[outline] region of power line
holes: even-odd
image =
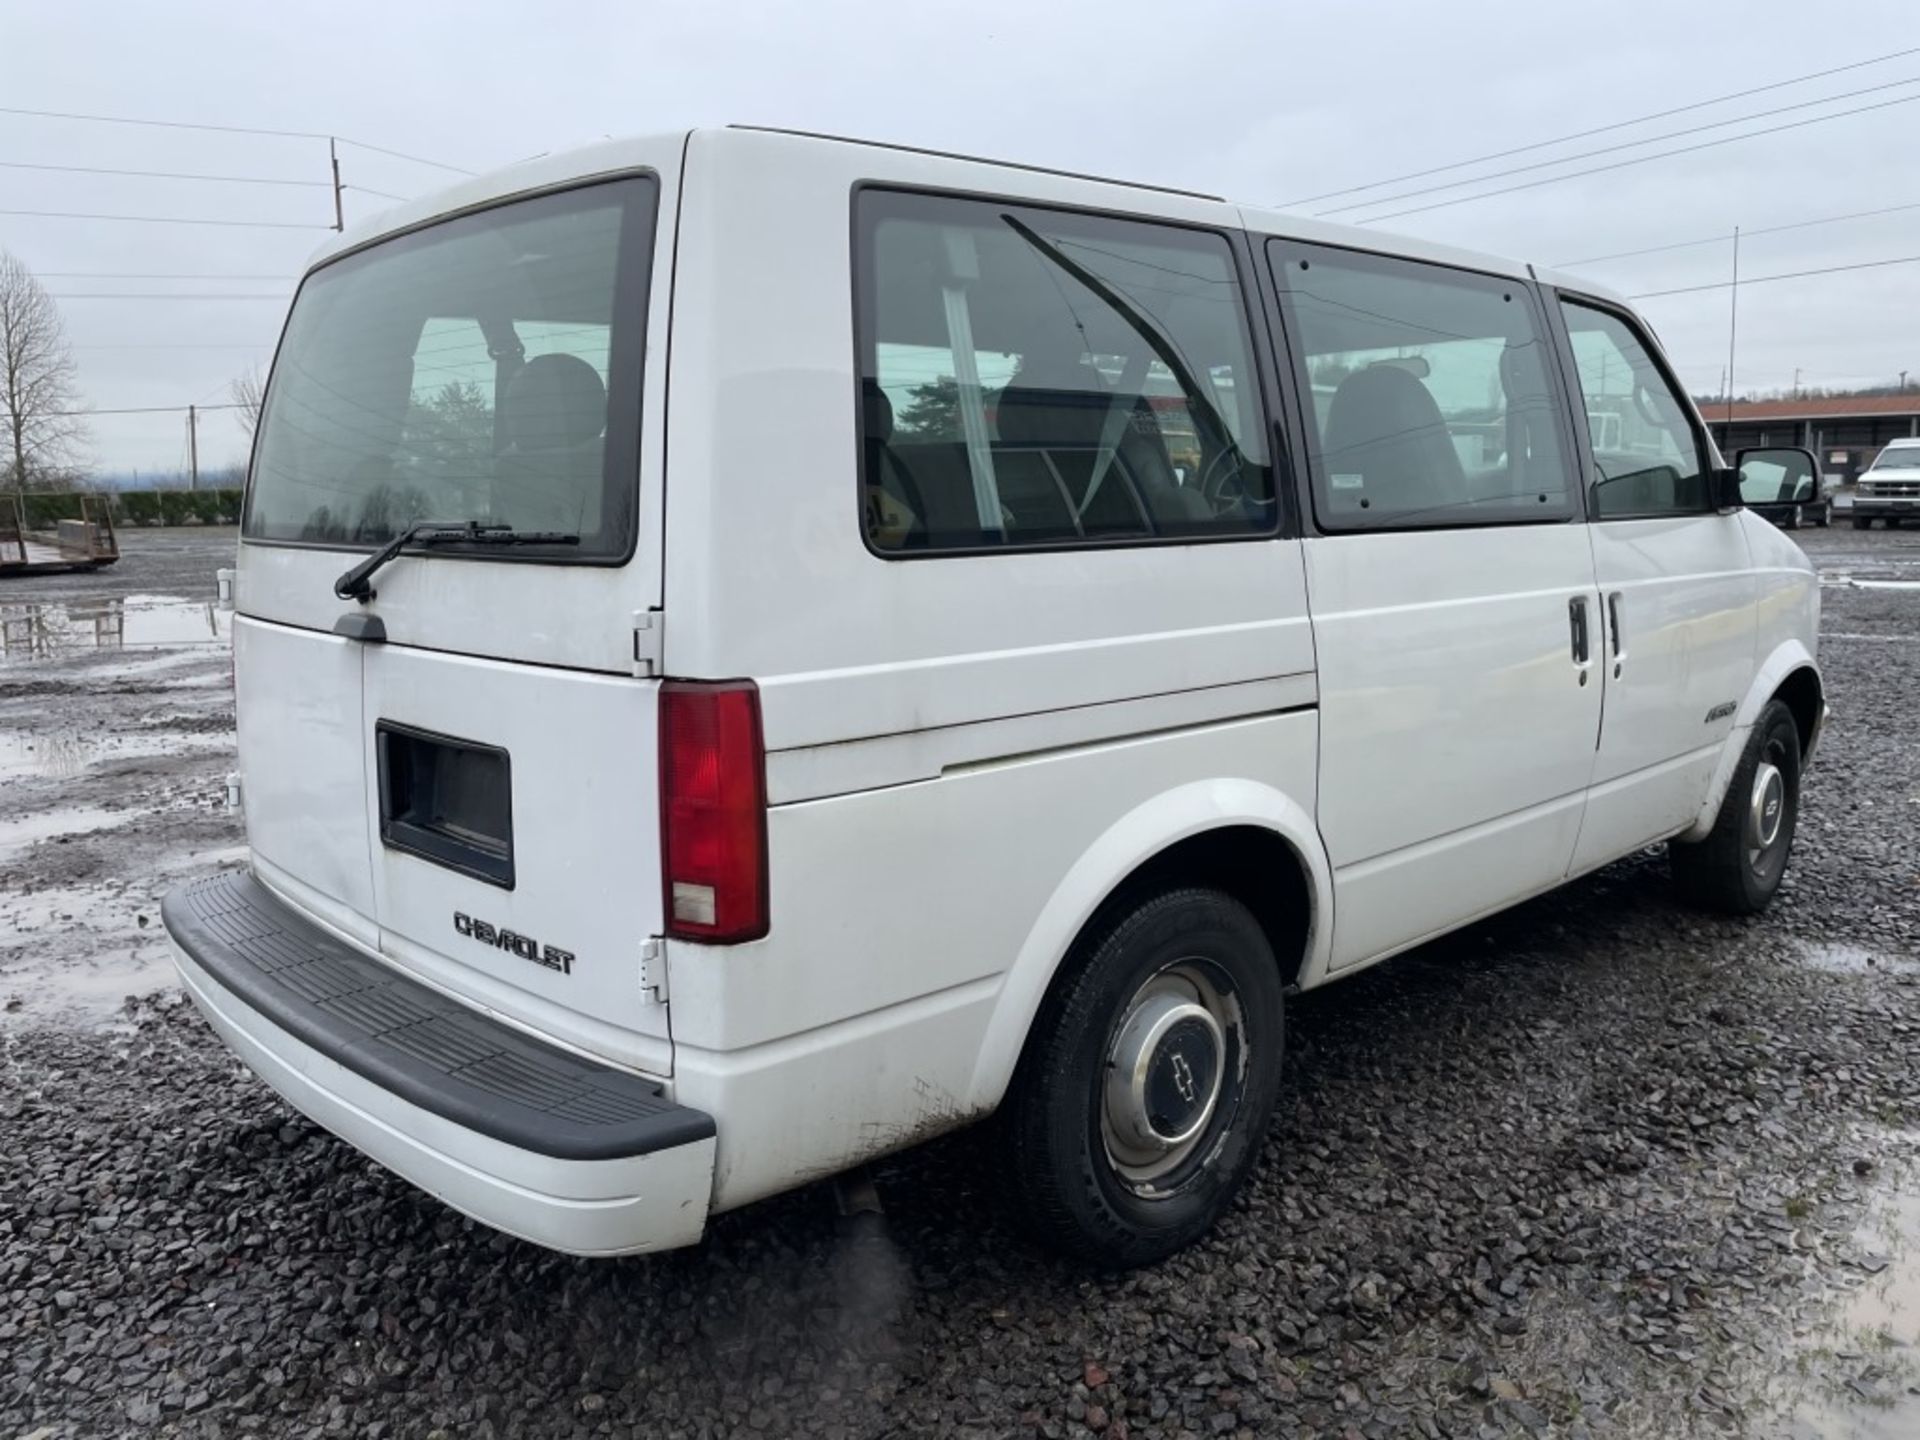
[[[1920,201],[1903,204],[1742,231],[1743,238],[1777,233],[1916,209],[1920,209]],[[1724,232],[1717,235],[1634,250],[1556,263],[1550,268],[1563,269],[1572,267],[1727,242],[1729,235]]]
[[[335,137],[323,132],[301,131],[197,122],[190,122],[72,112],[57,112],[15,107],[0,106],[0,113],[27,117],[159,128],[178,129],[308,140],[338,139],[338,143],[463,175],[474,173],[455,166],[345,137]]]
[[[12,161],[0,161],[0,168],[67,173],[229,183],[319,188],[328,188],[328,182],[270,177],[160,171]]]
[[[193,217],[107,214],[13,209],[0,209],[0,215],[124,222],[181,224],[231,227],[318,230],[331,228],[304,222],[275,222]]]
[[[1642,156],[1469,195],[1431,202],[1425,205],[1361,219],[1356,223],[1366,225],[1517,192],[1618,169],[1812,125],[1839,118],[1916,102],[1920,96],[1906,96],[1865,106],[1818,116]]]
[[[326,139],[325,135],[311,132],[196,122],[160,120],[70,112],[60,112],[0,106],[0,114],[11,114],[25,117],[204,131],[299,139]]]
[[[133,280],[285,282],[290,278],[285,274],[229,273],[147,273],[125,272],[72,272],[34,271],[36,279]]]
[[[405,153],[345,137],[339,137],[339,143],[356,148],[469,177],[473,176],[476,172],[433,160]]]
[[[1578,140],[1740,99],[1919,54],[1920,48],[1910,48],[1888,54],[1751,88],[1530,144],[1372,182],[1283,203],[1281,209],[1397,184]]]
[[[1757,120],[1920,83],[1920,77],[1911,77],[1839,95],[1831,95],[1633,140],[1426,187],[1372,200],[1356,201],[1314,213],[1318,216],[1333,215],[1360,208],[1370,208],[1515,175],[1567,164]]]
[[[1754,277],[1742,277],[1737,283],[1742,287],[1756,284],[1911,263],[1920,263],[1920,255],[1832,266]],[[1640,293],[1628,296],[1632,300],[1704,292],[1729,288],[1734,281],[1719,282]]]
[[[359,192],[400,203],[404,203],[412,197],[402,196],[360,185],[348,183],[342,186],[343,190]]]
[[[168,351],[191,349],[224,350],[267,350],[273,347],[273,340],[261,340],[244,342],[153,342],[107,343],[72,345],[67,348],[76,351],[131,350],[164,350]]]
[[[287,299],[285,292],[265,293],[228,293],[224,294],[169,292],[47,292],[49,298],[65,301],[80,300],[164,300],[187,301],[283,301]]]
[[[45,412],[52,418],[72,418],[92,416],[174,413],[186,414],[191,408],[202,411],[225,410],[247,408],[235,403],[191,406],[186,405],[89,409],[58,412]]]

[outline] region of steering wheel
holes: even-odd
[[[1216,518],[1236,509],[1243,509],[1250,500],[1238,461],[1240,457],[1238,449],[1229,440],[1207,461],[1197,480],[1195,489],[1211,508]]]

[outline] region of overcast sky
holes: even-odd
[[[1208,190],[1253,203],[1289,202],[1920,46],[1914,0],[1552,3],[1530,0],[1430,3],[1001,3],[645,4],[364,3],[83,7],[0,1],[5,106],[332,133],[477,171],[604,136],[737,120],[851,134]],[[319,185],[240,185],[0,168],[0,208],[274,221],[308,228],[262,229],[0,216],[0,238],[59,294],[91,407],[222,403],[232,375],[269,356],[293,280],[331,221],[324,142],[0,116],[0,162],[268,176]],[[1830,96],[1848,98],[1647,148],[1666,149],[1856,106],[1912,100],[1855,116],[1393,220],[1387,227],[1547,264],[1920,200],[1920,53],[1480,167],[1496,170]],[[1920,367],[1920,264],[1743,288],[1738,371],[1741,388],[1877,380]],[[1920,253],[1920,209],[1750,239],[1742,249],[1743,277]],[[1728,346],[1726,291],[1643,302],[1690,387],[1717,390]],[[183,422],[168,415],[96,419],[91,457],[102,467],[174,468],[183,460]],[[1726,279],[1729,246],[1723,243],[1581,267],[1629,294]],[[347,183],[412,197],[454,178],[446,172],[349,147],[341,153]],[[202,464],[235,461],[245,446],[229,411],[204,418]],[[206,292],[266,299],[91,299],[102,292]],[[1349,220],[1475,192],[1470,187],[1340,215]],[[89,279],[98,274],[265,276],[221,281]],[[1380,198],[1477,173],[1471,169],[1366,192]],[[350,191],[349,220],[387,202]],[[1487,182],[1488,190],[1559,172],[1549,168]],[[1644,152],[1620,151],[1565,168],[1586,168]]]

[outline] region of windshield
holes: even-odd
[[[320,268],[300,288],[271,377],[253,464],[243,532],[248,539],[364,547],[381,545],[421,521],[473,521],[581,537],[552,558],[618,558],[630,550],[636,506],[639,383],[656,182],[637,177],[498,206],[395,238]]]
[[[1920,468],[1920,446],[1903,446],[1884,449],[1875,460],[1870,468],[1874,470],[1891,469],[1909,469]]]

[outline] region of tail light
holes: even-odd
[[[711,943],[733,943],[761,938],[769,929],[764,748],[757,688],[749,680],[713,683],[665,681],[660,690],[662,849],[666,933],[673,938]]]

